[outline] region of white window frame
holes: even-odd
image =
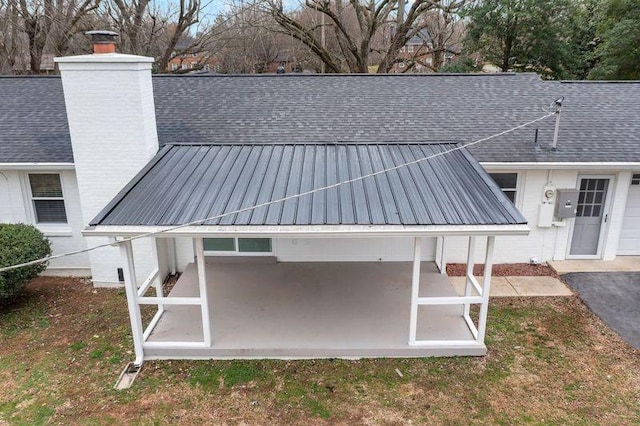
[[[235,251],[210,251],[206,250],[204,251],[205,255],[210,256],[273,256],[274,254],[275,238],[267,238],[271,240],[271,251],[267,252],[241,252],[238,250],[239,246],[238,239],[241,238],[248,238],[246,237],[236,237],[222,236],[220,237],[209,237],[212,239],[217,238],[234,239],[234,243]],[[261,237],[253,237],[256,238],[263,238]]]
[[[23,192],[26,196],[24,201],[25,209],[29,218],[30,222],[46,236],[72,236],[72,230],[70,224],[69,210],[67,204],[64,174],[60,171],[52,170],[50,171],[32,171],[24,172],[21,177],[21,183],[23,187]],[[56,200],[62,199],[64,206],[66,218],[66,222],[37,222],[37,218],[29,176],[37,174],[56,174],[59,176],[62,194],[62,197],[50,197]],[[48,197],[39,197],[36,199],[49,199]]]
[[[487,174],[516,174],[516,183],[515,188],[506,188],[510,191],[515,191],[514,204],[518,209],[522,209],[522,197],[524,181],[524,175],[522,172],[510,170],[487,170]],[[504,193],[504,188],[500,188],[501,189]]]

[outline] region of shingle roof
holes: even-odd
[[[198,143],[419,142],[448,141],[467,142],[504,130],[542,115],[551,102],[561,96],[565,98],[563,109],[558,152],[549,151],[553,133],[553,119],[472,148],[471,152],[481,161],[520,162],[595,162],[640,161],[640,82],[559,82],[543,81],[534,74],[465,75],[428,74],[422,75],[274,75],[239,76],[211,75],[157,76],[153,78],[159,139],[161,143],[188,142]],[[0,78],[0,162],[39,161],[72,161],[61,84],[59,78]],[[537,149],[534,140],[536,127],[539,131]]]
[[[180,225],[272,201],[393,167],[454,148],[455,144],[215,144],[211,145],[166,145],[149,164],[89,225]],[[337,224],[380,225],[492,225],[525,224],[526,220],[465,148],[415,164],[337,187],[225,217],[205,223],[211,225],[314,225]]]
[[[54,162],[73,162],[72,150],[60,77],[0,77],[0,162]]]

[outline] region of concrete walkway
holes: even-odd
[[[599,260],[575,260],[553,261],[548,262],[549,266],[555,270],[560,275],[568,273],[579,272],[640,272],[640,256],[619,256],[614,260],[609,261]]]
[[[556,278],[547,276],[514,276],[504,277],[496,276],[491,278],[491,286],[490,297],[497,297],[547,296],[573,296],[572,292],[566,285]],[[465,286],[465,277],[449,277],[457,293],[461,296],[464,292]],[[482,277],[477,277],[478,281],[482,283]]]

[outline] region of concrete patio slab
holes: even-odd
[[[458,342],[451,347],[444,345],[437,347],[412,346],[408,344],[412,264],[407,262],[378,262],[308,263],[247,264],[206,263],[211,318],[212,346],[186,350],[179,346],[168,348],[145,348],[145,358],[233,358],[412,357],[466,355],[485,355],[486,347],[474,339],[462,315],[462,305],[420,306],[418,314],[417,338],[421,340],[452,340]],[[200,306],[165,306],[165,312],[149,338],[148,342],[202,342]],[[422,262],[420,296],[456,296],[447,276],[440,274],[433,262]],[[199,294],[196,267],[190,263],[171,292],[172,296],[194,297]]]
[[[619,256],[615,259],[610,261],[598,260],[574,260],[552,261],[548,262],[549,266],[555,270],[559,275],[575,272],[640,272],[640,256]]]
[[[492,277],[490,295],[492,297],[514,297],[519,295],[506,278],[506,277]],[[465,277],[449,277],[450,280],[458,295],[463,295],[465,290],[466,282]],[[483,277],[476,277],[479,283],[483,284]]]
[[[519,296],[572,296],[573,294],[569,288],[559,280],[557,278],[546,276],[511,276],[506,278]]]

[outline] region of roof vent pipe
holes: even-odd
[[[85,33],[91,37],[91,41],[93,46],[93,54],[102,54],[115,53],[116,49],[115,48],[116,40],[119,34],[115,32],[106,30],[96,30],[92,31],[88,31]]]
[[[556,118],[555,123],[555,127],[552,145],[552,150],[557,150],[557,146],[559,133],[560,119],[561,114],[562,104],[564,97],[561,97],[554,101]]]

